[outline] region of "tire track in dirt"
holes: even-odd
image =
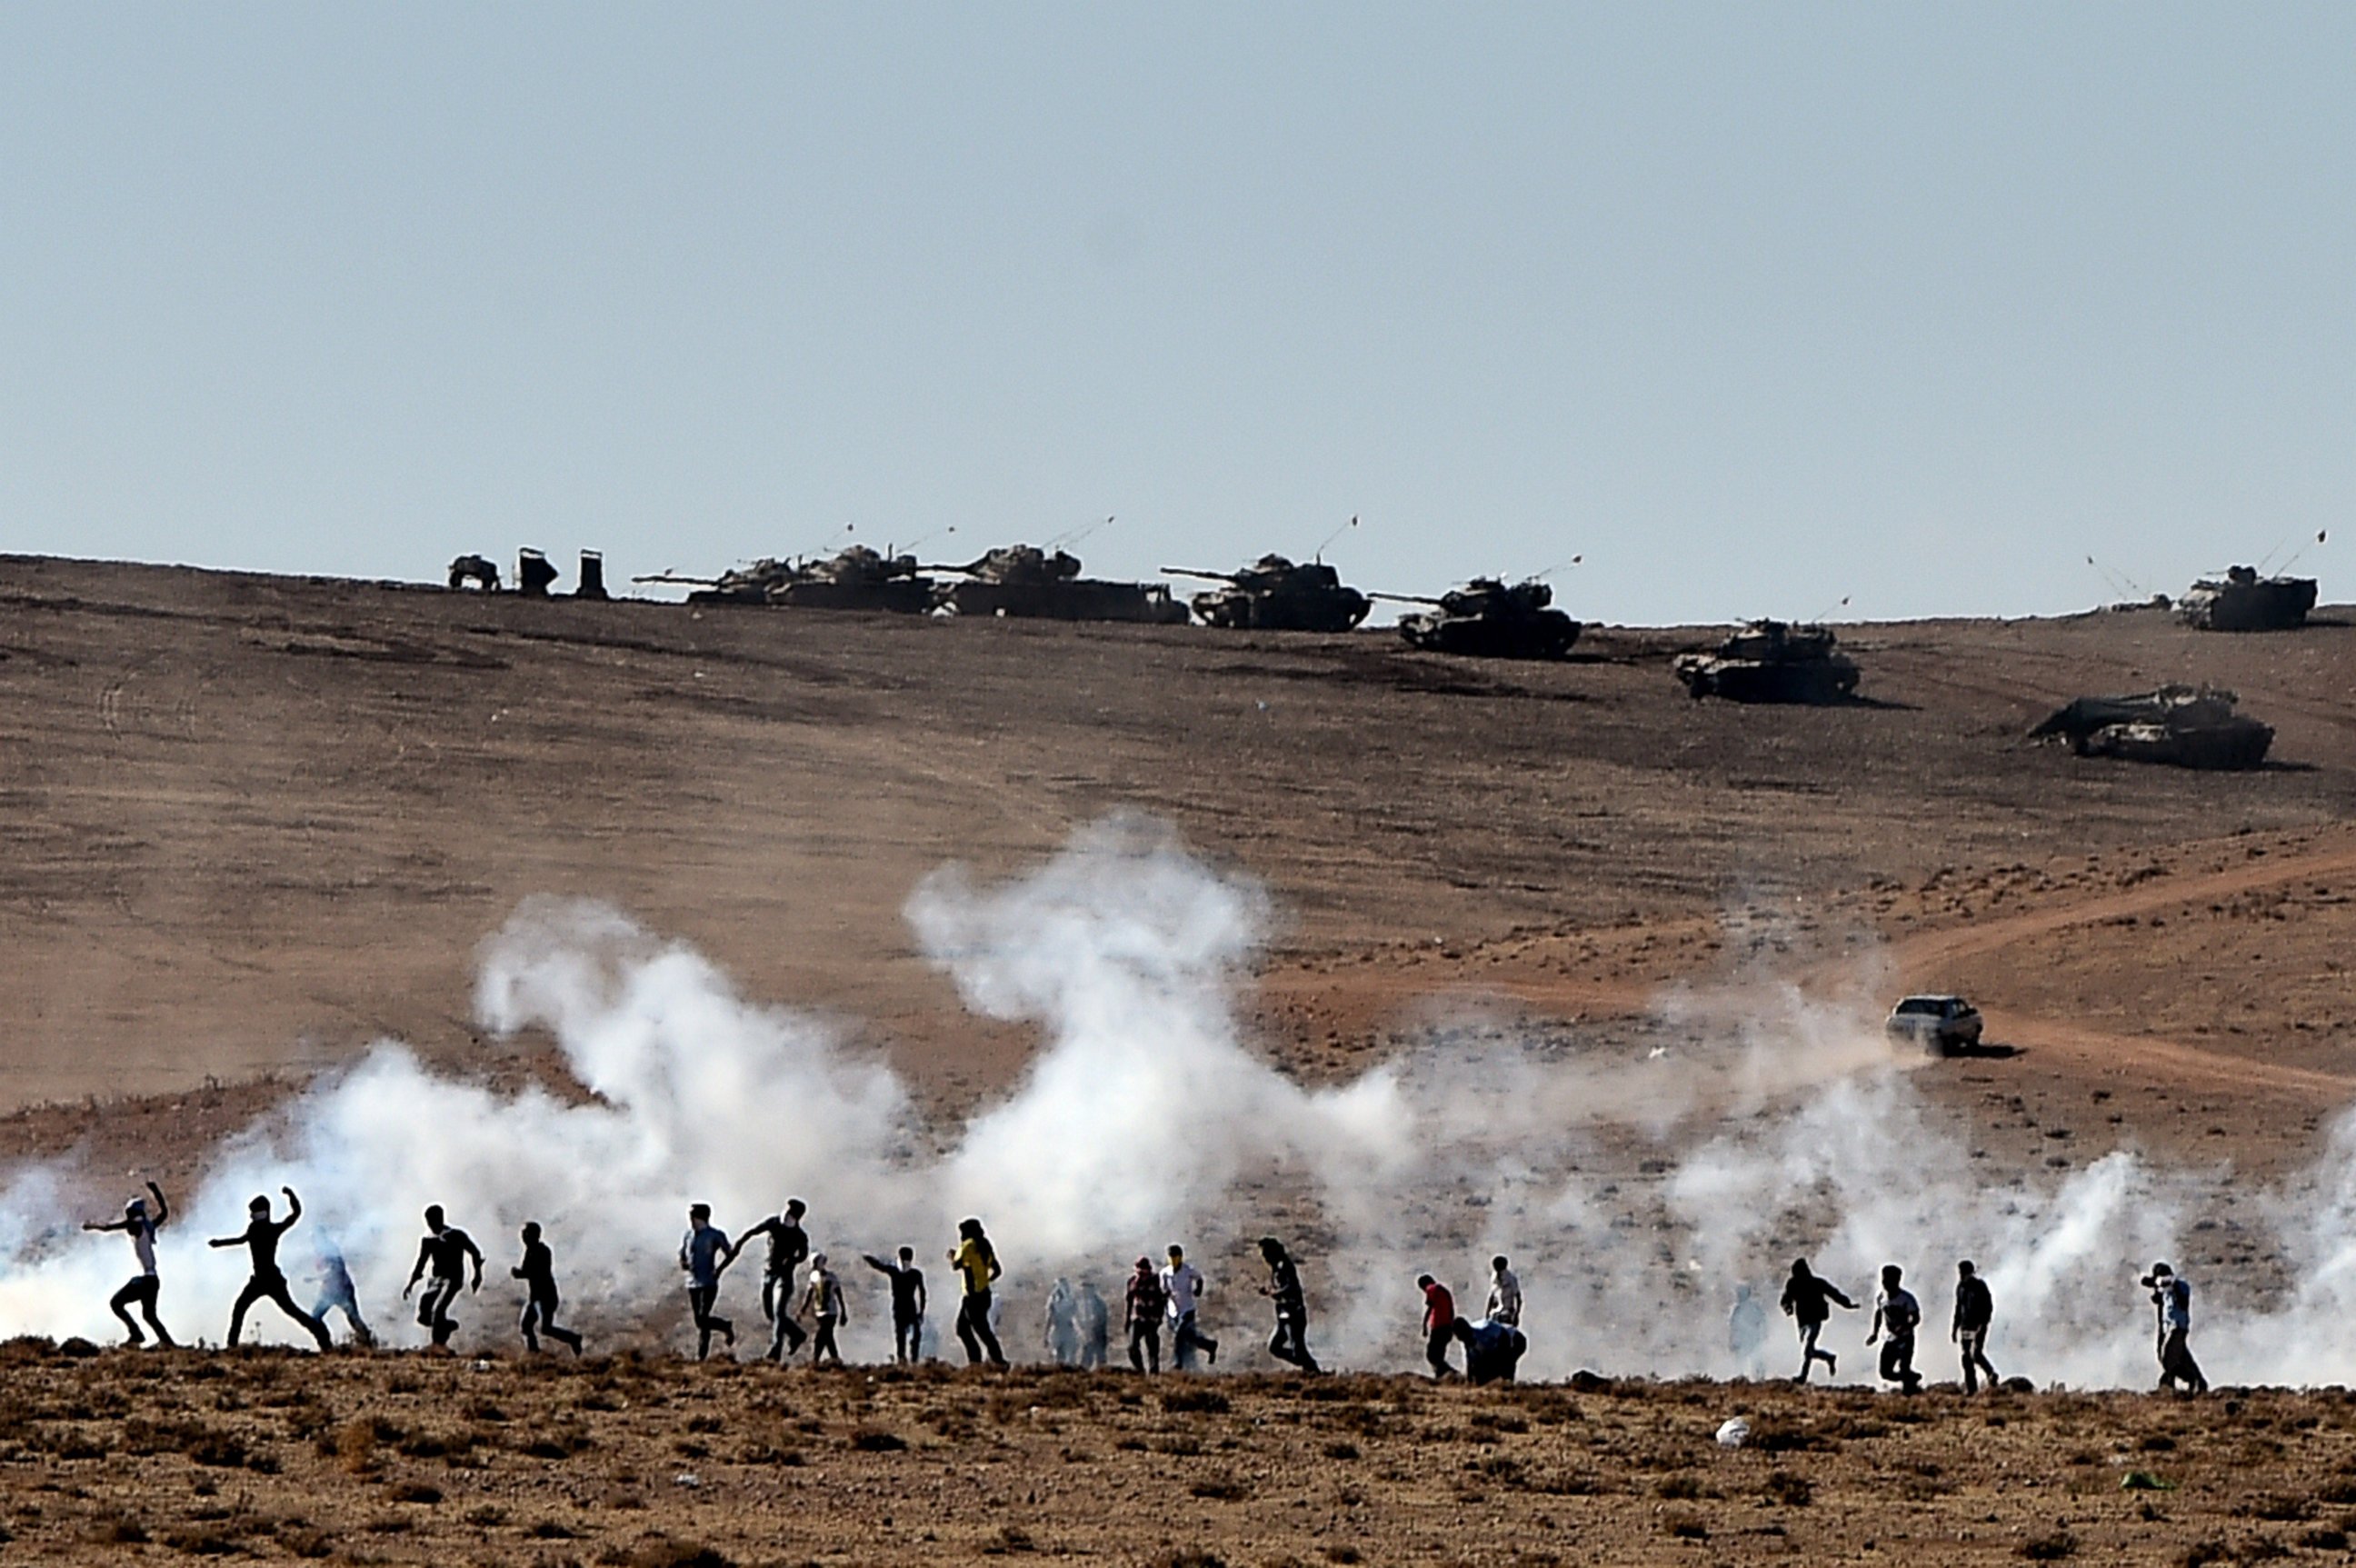
[[[1901,973],[1916,973],[1966,957],[1977,957],[2069,929],[2128,916],[2139,917],[2198,902],[2211,901],[2305,879],[2356,872],[2356,845],[2303,854],[2276,854],[2226,871],[2186,878],[2166,875],[2097,897],[1975,922],[1965,926],[1907,937],[1889,944],[1889,958]]]

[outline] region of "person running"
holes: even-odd
[[[1476,1324],[1459,1318],[1452,1324],[1452,1335],[1465,1348],[1465,1377],[1475,1386],[1493,1382],[1515,1380],[1517,1363],[1526,1350],[1527,1341],[1520,1329],[1502,1319],[1492,1317]]]
[[[1158,1276],[1167,1299],[1166,1320],[1173,1329],[1172,1352],[1174,1369],[1191,1370],[1195,1349],[1203,1349],[1210,1365],[1216,1365],[1217,1341],[1200,1333],[1197,1324],[1199,1299],[1207,1290],[1207,1282],[1197,1268],[1186,1261],[1182,1247],[1174,1242],[1167,1248],[1168,1262]]]
[[[1812,1273],[1804,1259],[1795,1260],[1781,1300],[1782,1311],[1795,1321],[1803,1354],[1803,1362],[1795,1382],[1806,1383],[1813,1362],[1822,1360],[1830,1375],[1837,1375],[1837,1355],[1817,1348],[1818,1336],[1828,1319],[1831,1304],[1854,1311],[1858,1305],[1831,1283]]]
[[[830,1269],[826,1253],[819,1253],[810,1259],[810,1272],[802,1309],[812,1316],[812,1366],[822,1364],[830,1356],[838,1368],[844,1363],[835,1335],[838,1327],[848,1321],[847,1302],[837,1275]]]
[[[895,1360],[911,1365],[920,1359],[923,1320],[927,1307],[924,1273],[915,1266],[913,1248],[905,1245],[898,1249],[896,1265],[873,1254],[862,1254],[864,1262],[889,1278],[892,1298]]]
[[[280,1240],[302,1217],[300,1200],[291,1187],[281,1187],[288,1202],[288,1215],[283,1221],[271,1219],[271,1203],[267,1196],[257,1196],[249,1203],[249,1226],[238,1236],[209,1240],[211,1248],[249,1247],[251,1254],[252,1274],[234,1304],[226,1343],[232,1348],[239,1344],[246,1314],[255,1304],[267,1299],[313,1336],[321,1352],[331,1348],[331,1339],[322,1321],[295,1306],[275,1257]]]
[[[1497,1255],[1491,1260],[1493,1273],[1483,1315],[1488,1321],[1518,1327],[1521,1319],[1523,1299],[1519,1278],[1511,1268],[1506,1255]]]
[[[511,1277],[526,1282],[528,1294],[518,1325],[530,1352],[540,1350],[538,1334],[544,1332],[551,1338],[569,1348],[576,1357],[582,1352],[583,1339],[579,1333],[559,1326],[555,1320],[561,1300],[552,1273],[552,1253],[542,1239],[542,1228],[535,1221],[528,1221],[519,1230],[524,1251],[520,1262],[511,1269]]]
[[[2187,1279],[2175,1273],[2165,1262],[2157,1263],[2140,1282],[2149,1292],[2156,1311],[2158,1337],[2157,1349],[2161,1370],[2159,1387],[2173,1391],[2180,1382],[2189,1393],[2206,1393],[2210,1385],[2189,1348],[2190,1286]]]
[[[1264,1292],[1272,1301],[1276,1322],[1267,1348],[1271,1357],[1313,1374],[1323,1371],[1306,1345],[1307,1315],[1304,1296],[1296,1264],[1280,1240],[1273,1237],[1263,1237],[1258,1245],[1269,1272],[1269,1282]]]
[[[318,1255],[313,1276],[318,1286],[311,1315],[324,1322],[330,1310],[340,1310],[346,1317],[355,1343],[364,1348],[375,1345],[373,1333],[360,1315],[356,1287],[340,1251],[329,1240]]]
[[[1084,1369],[1102,1369],[1108,1362],[1109,1342],[1109,1305],[1102,1297],[1092,1281],[1083,1281],[1080,1286],[1077,1307],[1078,1326],[1081,1342],[1081,1365]]]
[[[1764,1374],[1765,1311],[1750,1283],[1739,1283],[1729,1316],[1729,1348],[1743,1378],[1755,1379]]]
[[[143,1346],[146,1337],[128,1309],[135,1304],[161,1346],[171,1348],[176,1343],[158,1316],[159,1281],[155,1251],[155,1233],[169,1219],[168,1207],[159,1187],[151,1180],[145,1186],[155,1203],[152,1212],[145,1198],[134,1197],[126,1203],[123,1218],[118,1221],[84,1223],[82,1230],[94,1232],[123,1231],[131,1240],[140,1272],[111,1296],[108,1306],[126,1328],[128,1347]]]
[[[1003,1369],[1008,1364],[991,1323],[991,1286],[1003,1272],[980,1220],[971,1217],[958,1222],[959,1245],[948,1254],[961,1278],[962,1291],[956,1320],[956,1332],[968,1355],[969,1365],[982,1362],[985,1355],[991,1365]]]
[[[797,1352],[809,1337],[795,1317],[795,1271],[809,1256],[810,1247],[801,1221],[807,1211],[803,1199],[789,1198],[783,1211],[753,1226],[732,1244],[731,1254],[740,1253],[755,1237],[766,1235],[769,1238],[763,1283],[762,1306],[765,1318],[773,1326],[767,1358],[777,1362]]]
[[[1883,1343],[1878,1369],[1883,1380],[1900,1384],[1909,1396],[1920,1391],[1922,1380],[1912,1366],[1916,1336],[1922,1315],[1918,1299],[1902,1286],[1902,1269],[1894,1263],[1882,1267],[1870,1330],[1865,1343],[1869,1348],[1880,1339]]]
[[[699,1334],[698,1360],[708,1359],[713,1333],[722,1335],[730,1348],[736,1344],[733,1323],[714,1314],[721,1276],[737,1255],[725,1232],[712,1225],[710,1206],[696,1202],[689,1209],[690,1228],[680,1242],[678,1263],[687,1277],[687,1294],[693,1321]],[[791,1302],[777,1303],[778,1312],[790,1314]]]
[[[1044,1317],[1043,1344],[1058,1366],[1067,1368],[1077,1365],[1080,1355],[1077,1296],[1066,1277],[1058,1276],[1046,1300]]]
[[[434,1347],[445,1349],[457,1326],[449,1310],[465,1288],[467,1261],[472,1261],[472,1290],[479,1291],[485,1257],[467,1233],[445,1223],[444,1208],[434,1204],[423,1210],[427,1234],[422,1239],[418,1255],[402,1297],[409,1301],[420,1279],[431,1273],[426,1290],[418,1298],[417,1323],[430,1329]]]
[[[1964,1391],[1968,1395],[1977,1391],[1977,1375],[1985,1372],[1990,1391],[1996,1390],[2000,1377],[1986,1357],[1985,1350],[1993,1316],[1993,1297],[1985,1281],[1976,1274],[1975,1264],[1968,1260],[1958,1262],[1958,1278],[1955,1289],[1952,1337],[1960,1349]]]
[[[1454,1338],[1453,1330],[1456,1316],[1452,1293],[1428,1273],[1418,1277],[1417,1283],[1423,1294],[1425,1303],[1421,1326],[1426,1337],[1426,1359],[1435,1380],[1455,1375],[1455,1370],[1449,1359],[1449,1348]]]
[[[1141,1255],[1127,1283],[1125,1294],[1125,1320],[1130,1364],[1139,1372],[1152,1375],[1160,1370],[1161,1327],[1169,1301],[1150,1258]]]

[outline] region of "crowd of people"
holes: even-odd
[[[796,1198],[734,1237],[712,1222],[709,1205],[692,1203],[677,1254],[700,1359],[737,1340],[734,1322],[717,1312],[725,1273],[761,1240],[761,1310],[770,1327],[766,1358],[782,1363],[809,1344],[813,1366],[844,1362],[837,1334],[850,1321],[849,1296],[827,1253],[811,1250],[804,1200]],[[317,1295],[309,1312],[296,1305],[278,1260],[280,1242],[304,1214],[295,1191],[285,1187],[283,1219],[266,1195],[252,1199],[245,1230],[208,1245],[249,1250],[250,1276],[232,1306],[226,1343],[239,1344],[249,1311],[266,1301],[310,1335],[323,1352],[332,1347],[327,1316],[341,1311],[355,1344],[374,1345],[349,1271],[332,1245],[319,1250]],[[1494,1256],[1481,1316],[1462,1315],[1450,1288],[1429,1273],[1418,1276],[1426,1363],[1434,1377],[1509,1382],[1526,1350],[1522,1285],[1507,1256]],[[1122,1324],[1130,1365],[1141,1374],[1161,1373],[1165,1333],[1173,1370],[1216,1364],[1220,1345],[1200,1320],[1210,1282],[1174,1242],[1162,1266],[1141,1255],[1125,1286]],[[424,1233],[402,1294],[436,1348],[447,1348],[459,1326],[452,1308],[481,1287],[486,1258],[477,1242],[435,1204],[423,1209]],[[163,1190],[151,1181],[117,1220],[84,1224],[84,1230],[125,1233],[139,1270],[109,1301],[132,1346],[176,1344],[161,1318],[155,1238],[171,1215]],[[958,1291],[953,1329],[969,1364],[1009,1365],[994,1327],[994,1290],[1004,1271],[980,1219],[959,1221],[957,1244],[946,1253]],[[1111,1361],[1112,1312],[1092,1281],[1058,1276],[1045,1299],[1042,1347],[1058,1366],[1102,1369]],[[1896,1263],[1882,1267],[1865,1345],[1879,1348],[1879,1377],[1911,1395],[1922,1385],[1914,1363],[1923,1309]],[[2160,1387],[2204,1393],[2209,1385],[2190,1348],[2191,1285],[2160,1262],[2140,1279],[2154,1308]],[[529,1351],[540,1351],[541,1336],[580,1355],[584,1337],[556,1322],[561,1305],[553,1251],[536,1220],[520,1226],[521,1256],[509,1273],[526,1288],[518,1327]],[[1274,1327],[1265,1348],[1272,1359],[1311,1374],[1323,1370],[1308,1346],[1310,1316],[1297,1262],[1281,1240],[1259,1239]],[[1819,1343],[1835,1309],[1857,1311],[1860,1305],[1800,1259],[1794,1262],[1779,1304],[1797,1331],[1802,1384],[1818,1363],[1837,1376],[1837,1355]],[[2000,1380],[1987,1354],[1996,1303],[1973,1262],[1957,1262],[1951,1329],[1967,1396]],[[889,1283],[896,1362],[923,1359],[929,1294],[912,1247],[901,1245],[894,1257],[861,1254]],[[1745,1375],[1764,1375],[1766,1311],[1751,1285],[1739,1285],[1729,1319],[1729,1348]]]

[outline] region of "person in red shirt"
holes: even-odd
[[[1427,1337],[1426,1358],[1435,1380],[1455,1375],[1449,1355],[1456,1316],[1452,1294],[1427,1273],[1418,1277],[1417,1283],[1423,1293],[1426,1304],[1421,1324]]]

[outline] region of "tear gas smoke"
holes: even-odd
[[[1089,829],[1034,873],[989,887],[949,867],[916,890],[907,918],[973,1009],[1039,1026],[1043,1045],[1014,1089],[955,1128],[926,1126],[896,1076],[812,1016],[749,1002],[706,960],[595,904],[530,900],[484,947],[476,1012],[492,1031],[548,1030],[585,1094],[497,1091],[434,1071],[388,1041],[226,1146],[159,1240],[165,1318],[183,1337],[220,1334],[244,1259],[202,1244],[241,1230],[248,1196],[297,1187],[306,1212],[281,1251],[299,1300],[318,1251],[339,1249],[380,1330],[397,1345],[423,1342],[399,1305],[425,1203],[440,1201],[491,1257],[484,1296],[462,1302],[463,1343],[507,1343],[514,1229],[528,1218],[545,1226],[574,1316],[605,1339],[674,1328],[681,1310],[674,1254],[691,1199],[738,1230],[798,1194],[811,1201],[812,1244],[841,1257],[907,1245],[937,1260],[961,1214],[983,1216],[1009,1269],[1000,1297],[1018,1327],[1059,1273],[1117,1287],[1127,1260],[1183,1240],[1214,1276],[1205,1321],[1237,1333],[1263,1326],[1248,1242],[1267,1230],[1298,1239],[1312,1306],[1312,1346],[1330,1363],[1393,1369],[1417,1363],[1415,1274],[1430,1268],[1477,1313],[1492,1251],[1512,1254],[1527,1294],[1528,1374],[1790,1372],[1797,1358],[1777,1325],[1756,1361],[1730,1346],[1726,1313],[1740,1281],[1772,1303],[1794,1255],[1856,1294],[1890,1260],[1904,1263],[1927,1315],[1919,1367],[1939,1377],[1954,1259],[1975,1258],[1998,1302],[1991,1354],[2003,1370],[2084,1386],[2144,1384],[2152,1371],[2148,1310],[2133,1280],[2153,1257],[2176,1257],[2203,1184],[2118,1152],[2067,1174],[1997,1175],[1927,1106],[1870,1015],[1760,979],[1665,997],[1653,1028],[1668,1049],[1611,1048],[1499,1029],[1456,1031],[1331,1089],[1303,1087],[1251,1051],[1232,1009],[1267,917],[1258,890],[1212,871],[1154,825],[1121,818]],[[2356,1294],[2356,1119],[2342,1121],[2308,1181],[2264,1200],[2296,1283],[2275,1300],[2203,1286],[2195,1340],[2214,1374],[2234,1381],[2356,1381],[2356,1348],[2334,1341]],[[133,1267],[123,1238],[78,1236],[59,1210],[58,1172],[36,1167],[0,1190],[0,1329],[109,1337],[105,1299]],[[884,1355],[889,1315],[864,1311],[845,1334],[853,1354]],[[936,1265],[933,1325],[947,1326],[954,1287]],[[753,1283],[733,1277],[723,1292],[744,1324]],[[266,1306],[253,1329],[289,1337]]]

